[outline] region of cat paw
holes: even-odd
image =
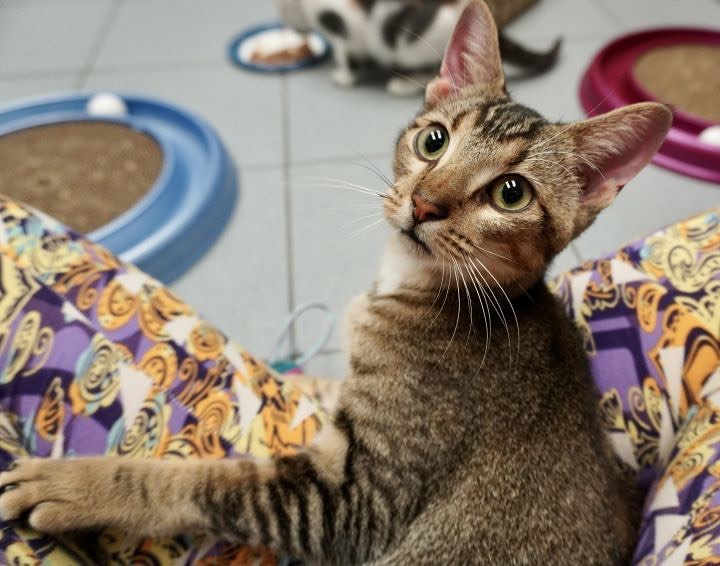
[[[51,533],[58,533],[82,527],[92,526],[92,521],[87,519],[91,512],[85,504],[88,484],[93,479],[88,474],[87,466],[80,462],[69,460],[39,459],[22,459],[15,462],[4,472],[0,474],[0,517],[7,521],[26,517],[29,525],[40,532]]]
[[[422,93],[425,87],[419,81],[415,81],[408,78],[398,77],[392,77],[386,84],[386,89],[388,93],[397,96],[407,97],[410,96],[415,96]]]
[[[356,82],[356,76],[349,69],[342,67],[337,67],[332,72],[332,80],[336,85],[344,88],[348,88],[353,86]]]

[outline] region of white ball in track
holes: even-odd
[[[90,116],[108,118],[121,118],[127,116],[128,112],[127,106],[121,97],[111,93],[99,93],[91,97],[88,101],[86,107],[86,111]]]
[[[702,131],[699,135],[699,139],[703,142],[707,144],[715,146],[720,147],[720,125],[715,125],[707,128]]]

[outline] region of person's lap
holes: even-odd
[[[259,456],[291,452],[309,444],[325,418],[316,403],[289,384],[281,382],[269,369],[197,316],[194,311],[156,281],[42,215],[11,202],[0,200],[0,463],[5,466],[18,457],[64,457],[111,454],[129,457],[186,458],[225,458],[248,453]],[[57,540],[33,532],[19,523],[1,523],[0,563],[26,563],[41,560],[54,563],[97,562],[99,553],[112,563],[217,561],[230,563],[275,562],[270,552],[181,537],[168,541],[127,541],[117,533],[91,533],[80,539]]]

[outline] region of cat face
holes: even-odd
[[[386,196],[384,210],[389,223],[398,231],[403,249],[431,272],[459,269],[486,286],[503,286],[516,282],[526,286],[541,277],[550,261],[593,221],[598,212],[610,203],[621,188],[652,158],[670,126],[671,114],[664,105],[649,103],[634,105],[597,118],[571,124],[551,124],[534,111],[512,101],[506,93],[493,20],[483,2],[472,2],[461,17],[444,57],[441,73],[428,87],[425,108],[398,138],[394,164],[395,184]]]

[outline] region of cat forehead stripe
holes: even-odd
[[[492,101],[479,109],[474,125],[481,135],[503,141],[508,141],[516,138],[531,137],[548,122],[535,111],[524,106],[513,102],[508,99],[500,101]]]

